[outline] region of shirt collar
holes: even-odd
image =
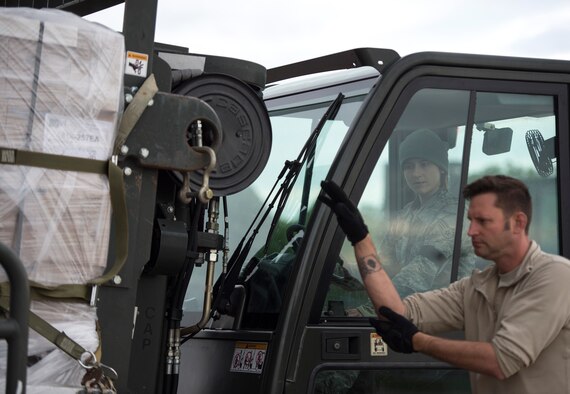
[[[530,272],[534,267],[534,263],[536,260],[532,258],[535,254],[540,253],[540,247],[535,241],[531,241],[529,248],[521,264],[513,270],[507,273],[503,274],[499,274],[499,282],[498,287],[508,287],[514,285]]]
[[[500,274],[495,264],[493,263],[487,268],[482,271],[475,271],[472,275],[472,279],[475,287],[481,289],[491,280],[496,280],[498,277],[498,287],[508,287],[517,283],[533,269],[536,260],[532,258],[541,251],[540,246],[535,241],[531,241],[529,248],[521,264],[512,271],[505,274]]]

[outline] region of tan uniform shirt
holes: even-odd
[[[405,299],[406,316],[417,325],[420,330],[432,334],[455,330],[465,330],[465,340],[491,342],[494,348],[501,368],[507,379],[501,381],[486,375],[471,372],[471,382],[473,393],[480,394],[504,393],[531,394],[543,394],[570,393],[570,260],[542,252],[539,246],[533,241],[521,265],[514,271],[501,275],[493,264],[483,271],[475,271],[472,276],[458,281],[444,289],[415,294]]]

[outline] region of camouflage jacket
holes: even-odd
[[[458,200],[442,189],[421,205],[418,197],[408,204],[399,212],[391,223],[388,234],[380,243],[379,254],[385,268],[391,276],[395,286],[403,298],[410,294],[447,286],[450,282],[457,212]],[[474,256],[471,243],[463,230],[460,263],[458,277],[463,277],[469,275],[474,267]]]

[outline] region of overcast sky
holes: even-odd
[[[358,47],[382,47],[396,50],[401,56],[418,51],[439,51],[570,59],[570,0],[422,0],[357,0],[345,1],[323,0],[292,0],[278,1],[247,0],[243,1],[227,0],[204,1],[192,0],[159,0],[155,41],[188,47],[190,52],[240,58],[260,63],[268,68]],[[116,30],[122,30],[123,5],[86,17],[102,23]]]

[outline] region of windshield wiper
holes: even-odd
[[[329,106],[310,135],[295,161],[286,161],[284,167],[263,204],[229,260],[227,274],[220,277],[215,286],[215,299],[211,312],[217,311],[223,314],[232,314],[232,308],[230,297],[237,282],[245,260],[248,256],[254,240],[262,225],[277,201],[277,207],[268,234],[264,250],[266,254],[271,237],[302,167],[308,157],[314,156],[315,149],[318,138],[327,121],[332,120],[336,117],[344,98],[341,92]],[[277,185],[283,177],[285,177],[280,187],[255,228],[246,243],[247,236],[262,213]],[[254,257],[247,266],[245,271],[252,271],[260,260]]]

